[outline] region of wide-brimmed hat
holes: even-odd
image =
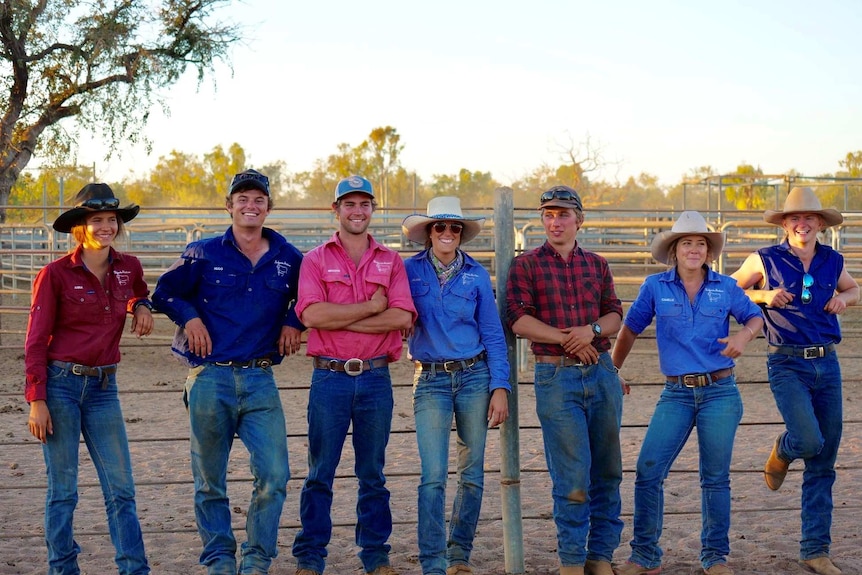
[[[712,258],[717,258],[723,248],[726,235],[722,232],[710,232],[707,224],[701,214],[695,211],[683,211],[670,230],[658,233],[653,239],[651,247],[652,256],[658,261],[665,264],[669,264],[669,246],[677,239],[685,236],[696,235],[705,237],[710,242]]]
[[[766,222],[778,226],[782,226],[784,216],[793,213],[815,213],[820,215],[828,226],[840,225],[843,221],[843,215],[837,210],[830,208],[824,209],[811,187],[796,187],[792,188],[785,199],[784,209],[780,211],[776,210],[766,210],[763,217]]]
[[[468,242],[477,236],[480,232],[485,220],[483,217],[472,217],[464,216],[461,209],[460,198],[453,196],[439,196],[429,200],[426,211],[427,215],[413,214],[406,217],[402,223],[402,230],[406,237],[412,241],[423,245],[429,239],[428,226],[431,222],[441,221],[458,221],[463,223],[464,227],[461,233],[461,244]]]
[[[92,213],[106,211],[114,211],[123,222],[128,222],[138,215],[140,207],[134,203],[122,208],[119,207],[119,200],[108,185],[103,183],[91,183],[84,186],[73,199],[74,207],[59,215],[53,223],[53,228],[60,232],[69,233],[74,226],[79,224],[86,215]]]

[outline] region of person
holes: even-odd
[[[421,463],[421,477],[418,489],[418,530],[419,560],[423,575],[454,575],[471,573],[470,558],[484,490],[484,457],[487,429],[505,421],[508,416],[509,369],[507,347],[489,274],[477,261],[463,251],[463,245],[478,236],[485,218],[463,216],[458,197],[440,196],[429,200],[426,213],[406,216],[402,224],[402,231],[409,240],[424,245],[425,249],[405,262],[411,293],[419,317],[408,340],[410,357],[415,363],[413,399],[417,441]],[[448,472],[450,431],[454,415],[457,437],[457,485],[447,541],[445,503]]]
[[[547,239],[543,245],[514,259],[507,279],[506,320],[515,334],[530,340],[535,359],[534,376],[537,412],[541,425],[546,459],[552,481],[553,515],[556,526],[561,575],[612,575],[611,559],[619,541],[622,528],[619,485],[623,476],[619,437],[622,409],[622,390],[609,354],[609,337],[617,332],[621,324],[622,308],[607,261],[599,255],[583,249],[577,241],[577,234],[584,221],[583,203],[576,190],[567,186],[555,186],[541,194],[539,210]]]
[[[621,369],[639,335],[655,320],[659,363],[666,382],[649,424],[637,461],[634,500],[633,536],[630,559],[614,571],[619,575],[657,575],[661,570],[662,549],[659,545],[663,522],[664,483],[674,462],[696,426],[699,451],[702,517],[700,562],[706,575],[732,575],[725,561],[728,554],[731,501],[730,468],[735,434],[744,410],[734,373],[734,362],[763,325],[761,310],[749,300],[733,279],[710,269],[709,265],[722,251],[725,239],[722,232],[710,232],[704,218],[696,211],[683,211],[670,230],[657,233],[650,249],[655,260],[670,266],[667,271],[648,276],[628,312],[613,349],[612,356],[615,365]],[[743,326],[730,335],[730,317]]]
[[[792,460],[804,460],[801,502],[802,535],[800,557],[804,564],[820,575],[840,575],[841,571],[829,559],[836,459],[842,433],[842,377],[835,346],[842,340],[838,315],[859,302],[860,288],[848,272],[842,254],[818,241],[818,234],[844,222],[841,213],[833,209],[823,209],[813,190],[807,187],[794,187],[786,197],[783,210],[765,210],[764,221],[784,229],[785,239],[778,245],[762,248],[749,255],[733,276],[753,301],[761,305],[765,316],[765,334],[768,344],[767,364],[770,387],[787,429],[776,438],[764,469],[766,484],[770,490],[780,489]]]
[[[184,400],[189,413],[191,466],[195,487],[194,505],[198,531],[204,547],[199,559],[211,575],[266,574],[277,553],[278,528],[290,475],[284,414],[272,368],[287,355],[299,352],[302,326],[293,307],[297,294],[301,253],[280,234],[263,225],[273,206],[268,177],[250,168],[232,177],[225,204],[232,223],[222,235],[190,243],[178,261],[160,277],[153,295],[154,304],[180,327],[173,351],[190,367],[184,389]],[[231,510],[227,494],[228,461],[235,434],[248,450],[254,483],[246,520],[246,540],[241,547],[241,560],[237,571],[237,543],[231,527]]]
[[[390,564],[388,539],[392,530],[392,519],[383,469],[394,409],[389,363],[399,360],[403,346],[401,332],[413,325],[415,311],[400,254],[378,243],[367,231],[376,205],[372,184],[361,176],[351,176],[338,181],[332,206],[339,227],[329,240],[307,253],[300,271],[300,287],[296,311],[309,330],[307,350],[314,366],[308,403],[308,473],[300,495],[301,528],[294,538],[293,553],[297,562],[296,575],[323,574],[332,529],[331,510],[334,477],[348,430],[351,426],[358,487],[356,541],[364,571],[373,575],[398,575]]]
[[[112,244],[124,235],[124,225],[139,213],[139,206],[132,204],[122,207],[107,183],[86,184],[74,198],[74,207],[59,215],[53,223],[55,231],[71,234],[77,244],[71,253],[46,265],[35,278],[25,346],[25,398],[30,406],[28,429],[41,443],[47,471],[47,490],[44,525],[50,575],[79,575],[78,556],[82,550],[73,535],[73,517],[78,498],[79,441],[82,434],[98,475],[104,499],[110,536],[115,549],[115,562],[121,575],[150,573],[136,507],[135,490],[128,441],[118,393],[116,374],[121,355],[119,345],[128,314],[132,315],[131,330],[138,338],[150,334],[154,324],[141,262],[133,256],[117,251]]]

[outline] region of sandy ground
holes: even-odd
[[[200,549],[193,513],[193,488],[189,467],[187,418],[180,398],[185,370],[168,354],[169,321],[159,316],[156,335],[143,342],[125,338],[119,378],[138,491],[137,502],[153,574],[197,574],[206,572],[197,562]],[[766,382],[763,339],[754,343],[737,368],[746,411],[737,438],[732,469],[733,509],[730,564],[739,574],[808,574],[798,561],[799,511],[801,464],[795,462],[782,489],[771,493],[764,484],[761,469],[782,423]],[[6,333],[0,357],[0,574],[34,574],[46,572],[46,553],[43,538],[44,463],[37,443],[26,431],[27,407],[22,398],[23,336]],[[845,374],[845,433],[838,461],[838,479],[834,494],[833,558],[846,574],[862,573],[862,495],[858,487],[862,480],[862,348],[857,334],[839,347]],[[520,496],[525,574],[542,575],[557,573],[555,528],[551,516],[550,486],[535,409],[530,372],[519,377]],[[411,401],[411,367],[404,360],[392,366],[396,406],[386,468],[394,518],[391,560],[403,575],[418,575],[416,520],[417,455]],[[664,533],[664,574],[699,574],[700,498],[695,437],[690,439],[667,481]],[[289,550],[298,526],[298,496],[306,470],[305,412],[311,361],[301,356],[290,358],[275,370],[287,416],[292,477],[282,518],[279,555],[269,572],[292,575],[296,566]],[[615,562],[628,558],[633,494],[634,467],[641,441],[661,388],[653,340],[639,341],[623,373],[638,384],[625,402],[622,436],[625,475],[622,490],[625,528]],[[481,575],[520,572],[504,551],[500,474],[500,434],[495,430],[488,434],[486,494],[473,557],[474,571]],[[106,526],[100,489],[92,465],[82,444],[79,505],[76,515],[75,535],[83,550],[79,560],[83,572],[92,575],[116,572]],[[362,573],[353,542],[355,498],[352,448],[346,446],[335,488],[333,515],[336,524],[326,573],[345,575]],[[232,454],[229,481],[236,533],[241,543],[251,485],[246,452],[239,441]],[[23,323],[24,316],[4,315],[3,329],[13,331]],[[454,481],[450,481],[450,503]]]

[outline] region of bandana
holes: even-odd
[[[433,250],[429,249],[428,252],[430,260],[434,268],[441,286],[445,285],[448,281],[458,273],[463,266],[464,262],[464,256],[460,249],[456,249],[456,256],[454,260],[447,265],[444,264],[434,255]]]

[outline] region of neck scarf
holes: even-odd
[[[463,254],[460,249],[456,249],[456,257],[447,265],[442,263],[433,253],[433,249],[429,249],[428,252],[430,261],[434,267],[436,273],[441,286],[442,286],[458,273],[463,266],[464,262]]]

